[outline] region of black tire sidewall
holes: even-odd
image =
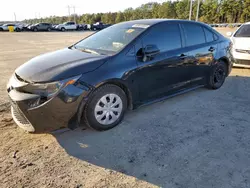
[[[214,66],[211,72],[209,79],[208,87],[212,89],[218,89],[224,84],[227,74],[227,65],[224,61],[220,61],[215,65]],[[215,72],[218,67],[220,67],[224,69],[225,75],[222,82],[219,84],[214,83],[214,76]]]
[[[84,112],[84,119],[86,124],[90,127],[94,129],[99,131],[103,131],[108,130],[118,125],[122,120],[124,116],[124,114],[127,108],[127,98],[125,92],[119,87],[114,85],[108,84],[103,86],[102,86],[95,91],[94,91],[86,105]],[[113,123],[109,125],[103,125],[98,122],[95,117],[95,113],[94,110],[97,103],[100,99],[102,97],[107,94],[112,94],[112,93],[117,95],[121,98],[123,106],[123,108],[120,117]]]

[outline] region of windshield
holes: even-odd
[[[235,34],[234,37],[250,37],[250,24],[248,25],[244,25],[241,27],[239,29]]]
[[[112,26],[96,33],[85,39],[81,41],[74,46],[77,49],[85,51],[86,49],[94,51],[100,54],[106,54],[111,55],[115,54],[120,51],[124,48],[134,39],[141,33],[146,29],[142,28],[124,28],[117,26]]]

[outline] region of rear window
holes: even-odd
[[[234,37],[250,37],[250,24],[248,25],[244,25],[238,29],[239,30],[235,33]]]
[[[197,24],[189,23],[184,23],[183,26],[185,31],[186,37],[186,44],[187,46],[191,46],[205,43],[206,42],[204,32],[201,26]]]

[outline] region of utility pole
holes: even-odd
[[[69,20],[70,22],[70,6],[68,4],[67,8],[68,8]]]
[[[14,19],[16,23],[16,13],[14,11]]]
[[[200,4],[200,0],[198,0],[197,8],[196,21],[198,21],[199,17],[199,12]]]
[[[192,0],[190,0],[190,9],[189,16],[189,20],[191,20],[192,16]]]
[[[75,6],[73,6],[74,14],[74,21],[76,24],[76,15],[75,10]]]

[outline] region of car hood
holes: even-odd
[[[233,37],[232,40],[233,44],[235,49],[250,50],[250,37]]]
[[[17,68],[15,72],[19,77],[28,82],[37,82],[35,83],[44,82],[49,82],[61,80],[78,75],[93,71],[99,67],[106,62],[109,58],[109,56],[89,54],[75,49],[66,48],[61,50],[56,51],[41,55],[34,58],[25,63],[18,68]]]

